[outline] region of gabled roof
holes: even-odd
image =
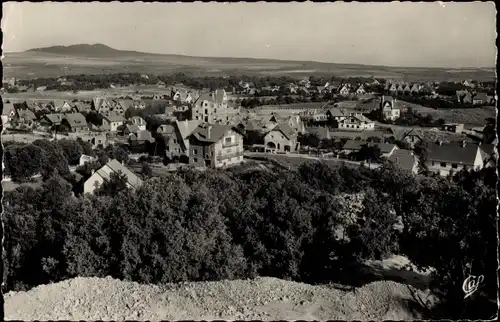
[[[167,124],[162,124],[164,125],[160,125],[157,129],[158,134],[159,133],[166,134],[171,134],[175,133],[175,129],[173,125]]]
[[[445,162],[468,165],[473,166],[479,146],[475,145],[467,144],[462,147],[461,145],[454,143],[443,143],[442,145],[434,144],[430,145],[428,149],[428,160],[433,161],[441,162]]]
[[[116,160],[112,159],[104,166],[95,172],[103,178],[109,180],[111,173],[116,173],[120,172],[124,174],[127,178],[127,182],[134,188],[138,188],[144,182],[131,171]]]
[[[150,132],[146,130],[138,130],[129,136],[130,139],[134,141],[145,141],[154,142],[154,138],[152,136],[151,132]]]
[[[223,138],[225,134],[231,130],[233,130],[241,134],[242,134],[240,130],[235,127],[230,125],[216,124],[209,124],[211,125],[201,126],[201,125],[196,128],[191,135],[200,141],[213,143],[217,142],[222,138]]]
[[[332,117],[341,117],[345,116],[344,112],[339,108],[338,107],[334,107],[329,109],[326,111],[330,113]]]
[[[78,110],[77,111],[81,113],[81,112],[88,111],[91,109],[91,105],[88,103],[80,101],[73,103],[74,107]]]
[[[20,109],[16,111],[18,112],[17,113],[20,118],[25,118],[23,119],[29,120],[31,121],[36,119],[36,117],[34,113],[31,110],[27,109]]]
[[[55,99],[54,102],[54,106],[55,108],[59,108],[63,106],[66,103],[71,107],[75,106],[72,103],[72,102],[66,100],[60,99]]]
[[[123,100],[119,100],[118,103],[123,109],[125,111],[134,106],[134,101],[130,99],[127,99]]]
[[[87,127],[87,123],[85,117],[80,113],[67,113],[69,114],[65,114],[64,118],[72,128],[77,127]]]
[[[132,120],[133,124],[144,125],[146,124],[146,121],[142,118],[138,116],[135,116],[131,118],[130,119],[131,122]]]
[[[51,122],[51,123],[56,124],[60,124],[60,123],[63,119],[64,118],[64,114],[55,113],[53,114],[47,114],[43,117],[45,118]]]
[[[404,149],[396,149],[389,158],[389,160],[393,162],[399,167],[406,170],[412,171],[415,165],[416,159],[412,151]]]
[[[8,115],[13,111],[15,111],[14,104],[9,102],[10,103],[3,102],[2,116],[3,115]]]
[[[113,113],[111,113],[109,114],[104,116],[104,119],[108,120],[110,122],[121,122],[125,121],[124,117],[121,115]]]
[[[287,122],[282,122],[275,126],[271,131],[279,131],[283,133],[287,139],[292,139],[294,135],[295,137],[296,132],[291,128]]]
[[[251,119],[246,123],[245,130],[248,131],[258,131],[262,130],[262,126],[258,124],[259,123],[255,120]]]
[[[127,124],[125,127],[126,130],[131,133],[136,133],[140,131],[139,127],[137,125],[131,124]]]
[[[193,120],[177,121],[176,119],[176,125],[179,131],[182,138],[183,139],[185,139],[193,133],[196,129],[202,122],[201,120]]]

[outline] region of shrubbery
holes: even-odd
[[[212,280],[269,276],[309,282],[343,282],[342,269],[365,259],[377,259],[392,253],[406,255],[419,267],[434,266],[437,270],[435,287],[455,306],[464,304],[461,286],[465,274],[485,275],[483,291],[490,296],[496,297],[495,171],[491,170],[459,174],[454,182],[439,178],[415,177],[386,163],[378,171],[353,167],[333,167],[317,162],[303,164],[297,171],[268,172],[262,171],[183,170],[167,176],[149,179],[135,192],[116,188],[121,178],[113,178],[108,184],[111,189],[101,189],[98,196],[71,197],[69,184],[57,175],[46,181],[41,189],[20,188],[4,195],[4,211],[5,240],[4,244],[5,290],[17,290],[76,276],[107,276],[147,283]],[[364,209],[356,222],[350,223],[336,196],[342,193],[365,192]],[[337,240],[333,230],[340,225],[344,227],[348,238]],[[400,216],[404,227],[401,232],[392,228]],[[471,316],[458,315],[453,318],[466,318]]]

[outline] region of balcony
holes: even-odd
[[[238,141],[232,141],[234,142],[227,143],[225,142],[222,144],[223,148],[238,146],[240,145],[240,142]]]
[[[229,159],[235,157],[243,156],[243,151],[239,151],[241,152],[229,153],[231,154],[217,155],[216,159],[220,161],[221,160]]]

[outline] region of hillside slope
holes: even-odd
[[[350,320],[416,320],[422,316],[411,309],[413,300],[412,291],[409,287],[395,282],[384,281],[371,283],[352,291],[347,291],[329,286],[312,286],[307,284],[285,281],[273,278],[258,278],[254,280],[247,280],[170,284],[160,286],[154,285],[143,285],[106,278],[76,278],[55,284],[43,285],[26,292],[11,292],[4,295],[6,320],[156,320],[208,320],[218,319],[233,320],[237,319],[288,320],[325,320],[329,319]],[[420,298],[426,298],[422,292],[418,291]]]

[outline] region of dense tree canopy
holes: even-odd
[[[184,170],[162,177],[149,178],[136,192],[127,188],[122,176],[113,177],[96,196],[72,197],[70,184],[57,174],[52,174],[39,189],[21,187],[4,195],[4,240],[5,290],[17,290],[76,276],[107,276],[149,283],[245,278],[261,275],[311,282],[345,282],[342,272],[348,271],[354,280],[357,272],[346,268],[367,259],[379,259],[391,254],[405,255],[418,266],[436,268],[433,289],[442,296],[447,306],[464,308],[464,312],[448,309],[448,318],[472,318],[480,316],[467,309],[471,304],[462,298],[461,283],[468,274],[485,275],[484,297],[496,298],[496,207],[496,174],[492,168],[477,172],[461,172],[452,181],[442,178],[415,176],[396,167],[387,161],[377,170],[344,166],[333,167],[321,162],[309,162],[294,170],[268,172],[259,170],[208,170],[204,172]],[[345,195],[364,195],[360,213],[352,215],[339,198]],[[338,230],[345,232],[339,239]]]

